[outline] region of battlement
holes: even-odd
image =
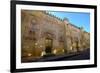
[[[63,19],[60,18],[56,16],[45,11],[42,13],[46,13],[44,14],[51,16],[49,17],[57,18],[55,19],[62,21],[60,22],[65,22],[63,21],[68,22],[68,24],[78,29],[81,29],[81,27],[79,27],[69,22],[71,21],[66,17]],[[86,32],[86,31],[85,30],[85,32]]]
[[[50,16],[51,17],[55,18],[61,21],[62,21],[64,20],[56,16],[45,11],[42,13],[46,13],[45,14]]]

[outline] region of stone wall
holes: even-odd
[[[22,10],[21,13],[21,35],[22,39],[21,37],[22,45],[22,57],[39,58],[45,54],[45,47],[46,49],[45,41],[47,38],[50,39],[52,39],[52,52],[50,52],[56,55],[65,54],[72,52],[76,52],[81,51],[85,49],[90,47],[90,34],[86,32],[85,32],[80,28],[76,27],[70,23],[68,22],[70,21],[65,20],[57,19],[59,18],[52,16],[54,15],[50,15],[44,11],[36,11],[26,10]]]

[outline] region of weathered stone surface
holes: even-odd
[[[22,55],[22,59],[25,58],[29,57],[34,58],[40,58],[44,55],[42,54],[46,54],[46,52],[45,51],[47,46],[46,41],[47,40],[51,46],[48,47],[51,47],[51,53],[57,55],[66,54],[72,52],[76,52],[80,51],[85,50],[85,49],[90,47],[90,34],[84,31],[80,28],[73,25],[66,20],[61,20],[53,16],[49,15],[44,11],[36,11],[26,10],[22,10],[21,13],[21,33],[22,53],[21,51]]]

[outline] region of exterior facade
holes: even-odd
[[[44,56],[45,55],[49,54],[58,55],[73,53],[77,53],[78,52],[83,51],[90,48],[90,33],[84,31],[84,30],[81,26],[81,28],[74,25],[70,23],[71,22],[67,19],[66,18],[64,19],[63,20],[46,12],[47,11],[38,11],[26,10],[22,10],[21,13],[21,46],[22,50],[21,52],[22,62],[25,59],[38,59]]]

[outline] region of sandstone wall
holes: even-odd
[[[36,11],[26,10],[22,10],[21,13],[21,33],[22,41],[21,39],[22,43],[22,57],[39,58],[44,55],[42,54],[45,53],[45,49],[46,47],[45,42],[46,38],[52,39],[53,40],[52,49],[52,53],[55,53],[53,54],[58,55],[66,53],[66,54],[72,52],[76,52],[81,51],[85,49],[90,47],[90,34],[86,32],[82,31],[82,29],[74,26],[70,23],[68,21],[64,21],[57,18],[43,11]]]

